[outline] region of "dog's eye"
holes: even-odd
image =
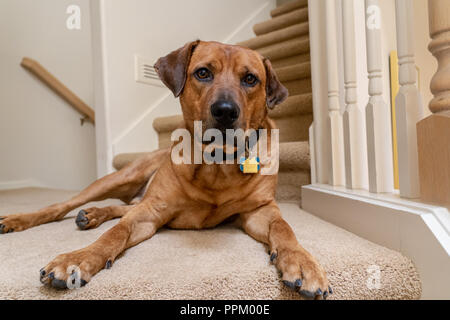
[[[242,83],[246,86],[250,86],[250,87],[254,86],[258,82],[258,78],[254,75],[250,73],[247,73],[242,80]]]
[[[197,79],[201,81],[208,81],[212,80],[213,76],[211,72],[211,71],[206,68],[201,68],[197,70],[196,70],[194,74]]]

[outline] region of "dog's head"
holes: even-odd
[[[284,100],[288,95],[287,89],[280,83],[268,59],[263,58],[258,52],[242,47],[214,42],[193,41],[159,59],[155,65],[160,78],[173,93],[175,97],[179,96],[187,129],[193,132],[193,122],[201,120],[203,124],[203,129],[216,128],[223,132],[227,129],[258,129],[267,114],[267,108],[273,108]]]

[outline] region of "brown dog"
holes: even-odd
[[[88,202],[114,198],[123,200],[127,205],[81,210],[76,220],[77,225],[82,229],[95,228],[105,221],[115,218],[122,217],[118,223],[88,247],[58,256],[40,271],[41,282],[59,288],[66,288],[78,278],[83,286],[101,269],[110,267],[121,252],[153,236],[162,225],[172,228],[192,229],[211,228],[233,216],[238,217],[244,231],[257,240],[269,245],[270,260],[274,262],[281,273],[283,282],[291,288],[310,298],[326,298],[331,291],[325,272],[319,264],[298,242],[291,228],[282,218],[274,198],[278,175],[243,174],[237,164],[174,164],[169,149],[154,152],[133,162],[121,170],[99,179],[69,201],[53,205],[35,212],[6,215],[1,218],[0,233],[19,231],[41,224],[61,219],[70,211]],[[212,42],[194,41],[158,60],[155,66],[161,79],[176,96],[180,96],[185,128],[193,133],[195,120],[202,120],[204,130],[209,128],[226,129],[273,129],[275,124],[268,118],[267,107],[272,108],[287,98],[287,91],[278,80],[269,61],[254,51],[246,48]]]

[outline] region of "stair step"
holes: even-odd
[[[259,36],[253,38],[239,43],[237,44],[252,49],[256,49],[262,47],[270,45],[287,40],[297,37],[304,36],[309,34],[309,25],[307,21],[302,23],[293,25],[283,29],[278,30]]]
[[[309,93],[313,92],[312,91],[311,79],[310,78],[306,78],[306,79],[295,80],[286,82],[282,82],[284,86],[288,89],[289,93],[290,96],[299,95]]]
[[[308,7],[304,8],[301,8],[281,15],[271,19],[254,25],[253,29],[254,33],[258,36],[265,34],[297,24],[308,21]]]
[[[269,46],[256,49],[261,55],[269,59],[272,61],[298,55],[309,54],[310,49],[309,36],[304,36],[306,37],[292,39],[277,43]]]
[[[274,119],[276,126],[280,129],[279,134],[279,141],[282,142],[309,141],[309,128],[313,120],[312,114],[308,114],[306,115],[299,115],[291,117]]]
[[[275,60],[271,60],[271,63],[274,68],[278,68],[288,66],[295,64],[306,62],[310,62],[310,56],[309,52],[305,54],[292,56]]]
[[[311,67],[310,62],[304,62],[306,63],[302,63],[283,67],[274,69],[276,73],[278,77],[278,78],[282,83],[300,79],[309,78],[311,75]]]
[[[183,125],[183,116],[181,115],[172,115],[174,116],[156,117],[153,122],[153,127],[158,133],[167,132],[171,132],[180,127]]]
[[[278,173],[278,182],[275,197],[277,201],[288,201],[292,202],[301,203],[301,186],[310,184],[311,179],[309,171],[304,170],[302,171],[297,171],[293,172],[283,171]]]
[[[279,166],[280,171],[285,171],[310,170],[310,152],[309,143],[306,141],[296,141],[292,142],[284,142],[280,143],[279,152],[280,150],[280,168]]]
[[[295,1],[292,1],[285,4],[277,7],[270,12],[270,13],[272,17],[276,17],[281,15],[292,11],[296,9],[304,7],[308,5],[308,0],[299,0]]]
[[[277,106],[273,109],[269,111],[269,115],[272,119],[276,119],[286,117],[293,117],[291,116],[310,114],[312,113],[312,96],[311,92],[306,94],[296,95],[288,97],[283,103]]]
[[[307,171],[309,174],[310,164],[310,160],[309,147],[308,142],[288,142],[284,143],[280,143],[280,152],[279,157],[280,161],[279,172],[286,171],[291,173],[297,171]],[[113,160],[113,165],[115,169],[119,170],[131,162],[135,160],[140,157],[150,154],[150,152],[140,152],[136,153],[124,153],[116,155]]]

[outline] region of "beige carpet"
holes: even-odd
[[[108,270],[102,270],[86,287],[71,291],[60,291],[42,286],[39,281],[38,270],[58,254],[77,249],[87,245],[98,238],[103,232],[115,224],[117,220],[107,222],[97,229],[86,231],[79,231],[71,217],[61,221],[44,225],[22,232],[0,235],[0,299],[299,299],[298,295],[288,290],[280,281],[275,267],[270,264],[266,248],[239,230],[229,225],[210,230],[190,231],[161,230],[153,238],[130,249]],[[329,299],[416,299],[420,297],[421,285],[416,271],[410,260],[396,252],[374,244],[319,219],[301,210],[295,204],[280,204],[283,215],[293,228],[302,245],[318,258],[327,271],[334,291]],[[0,215],[20,211],[29,211],[72,196],[74,192],[43,189],[21,189],[0,192]],[[380,288],[367,287],[369,276],[368,269],[375,265],[380,271]],[[107,201],[103,203],[117,203],[117,201]],[[76,212],[68,215],[73,217]]]

